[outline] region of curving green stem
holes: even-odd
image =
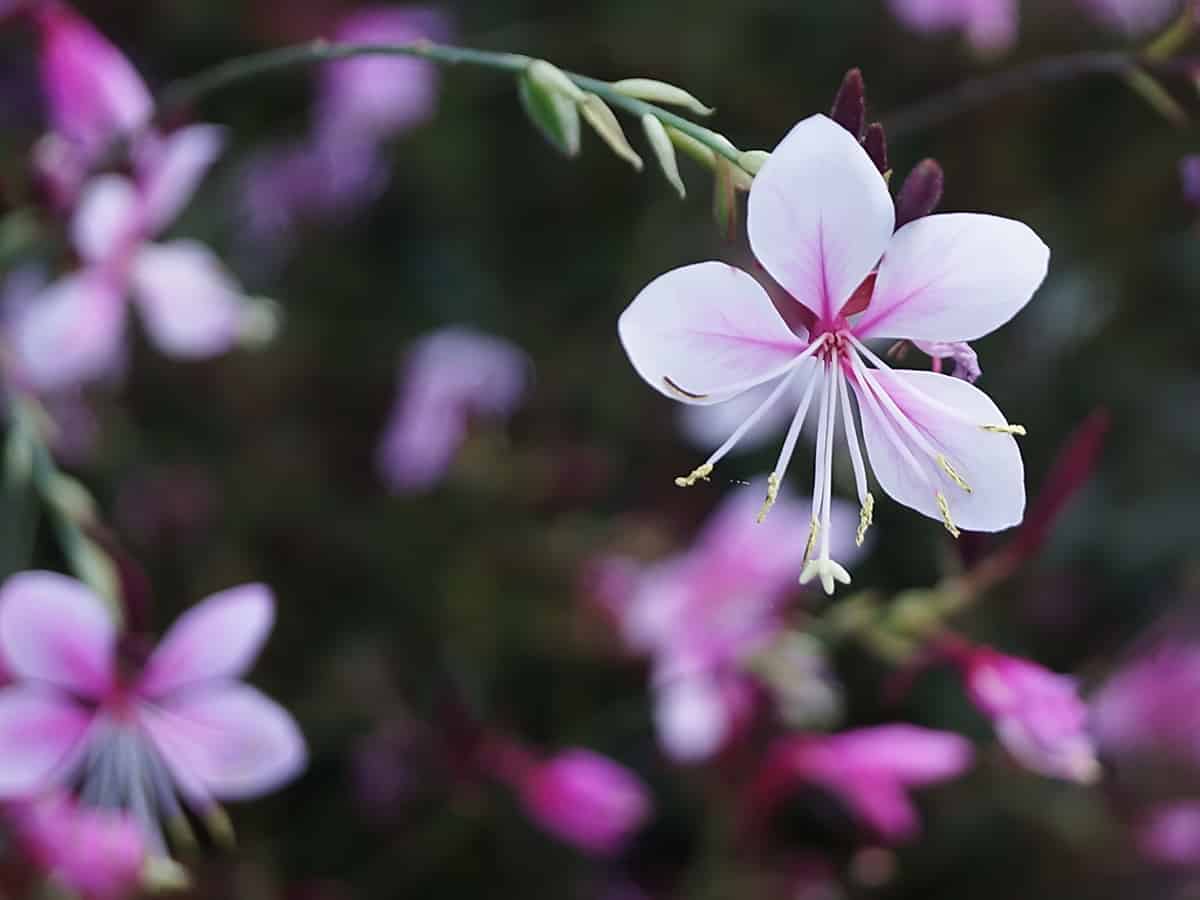
[[[280,48],[229,60],[197,74],[171,84],[162,92],[158,105],[158,116],[163,115],[187,106],[221,89],[281,70],[365,56],[396,56],[415,57],[446,65],[468,65],[517,74],[522,72],[537,58],[518,54],[484,51],[436,43],[425,40],[395,44],[332,43],[324,39],[303,44]],[[619,92],[610,83],[571,72],[565,72],[566,76],[582,90],[595,94],[611,105],[639,117],[650,114],[666,125],[694,138],[717,154],[737,164],[740,156],[738,149],[722,136],[675,113]]]

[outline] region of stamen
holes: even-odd
[[[948,532],[957,540],[960,536],[960,531],[955,524],[952,518],[948,502],[946,498],[942,492],[938,491],[936,494],[937,504],[943,518],[944,525]]]
[[[810,530],[802,560],[802,566],[807,564],[814,548],[820,529],[820,522],[814,514],[811,521]],[[803,578],[801,583],[804,583]]]
[[[678,487],[684,488],[693,486],[700,480],[708,481],[714,467],[711,463],[705,463],[691,472],[689,475],[676,478],[674,483]]]
[[[947,459],[944,454],[937,454],[936,459],[939,465],[955,484],[967,493],[972,494],[973,490]]]
[[[845,435],[850,455],[856,482],[857,493],[861,504],[866,505],[868,495],[866,469],[859,444],[850,399],[850,389],[846,382],[847,378],[839,362],[837,374],[843,414]]]
[[[796,447],[802,426],[807,416],[819,376],[819,370],[811,378],[791,423],[778,459],[775,469],[772,474],[776,479],[777,483],[781,484],[788,468]],[[774,502],[768,488],[768,497],[757,521],[761,523]]]
[[[860,522],[856,534],[856,545],[860,547],[863,545],[866,533],[873,522],[874,498],[872,494],[868,492],[863,501],[860,514]]]
[[[1026,436],[1027,432],[1024,426],[1020,425],[1003,425],[985,424],[978,427],[987,432],[1012,435],[1017,436]]]
[[[780,481],[778,475],[773,471],[768,477],[768,481],[767,494],[763,505],[756,519],[758,524],[762,524],[768,513],[775,503],[777,499],[780,487]]]

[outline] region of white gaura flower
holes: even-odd
[[[751,248],[765,270],[816,317],[810,334],[790,329],[761,285],[746,272],[716,261],[687,266],[662,275],[643,290],[619,319],[619,335],[635,369],[655,389],[684,404],[721,404],[760,385],[774,383],[774,389],[703,465],[676,483],[686,487],[709,477],[714,467],[777,401],[799,389],[800,399],[771,480],[760,521],[775,499],[810,411],[818,416],[811,526],[801,583],[818,578],[827,592],[851,579],[842,565],[830,558],[832,451],[839,427],[848,447],[861,505],[859,540],[871,523],[874,502],[857,433],[855,405],[870,463],[880,487],[898,501],[944,523],[947,530],[999,531],[1021,522],[1025,504],[1023,463],[1014,437],[1025,430],[1009,423],[989,397],[966,381],[931,372],[892,370],[865,342],[878,338],[950,343],[976,340],[1010,320],[1030,299],[1046,275],[1050,251],[1031,229],[1016,221],[979,214],[939,214],[918,219],[895,231],[895,208],[884,179],[854,137],[824,115],[797,124],[755,178],[750,194],[747,228]]]

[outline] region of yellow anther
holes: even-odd
[[[866,532],[873,522],[873,513],[875,501],[872,494],[868,492],[865,497],[861,508],[860,519],[856,535],[856,545],[861,547],[864,542]]]
[[[675,486],[683,488],[693,486],[700,480],[709,480],[709,477],[713,470],[713,464],[706,463],[694,470],[689,475],[682,477],[675,478]]]
[[[948,532],[956,539],[960,537],[960,532],[952,518],[948,502],[945,496],[939,491],[936,495],[938,508],[942,515],[944,525]]]
[[[775,503],[777,499],[780,487],[780,483],[778,475],[773,472],[768,477],[767,494],[756,520],[758,524],[763,523],[769,512]]]
[[[814,548],[820,528],[820,524],[816,517],[812,517],[810,529],[802,561],[802,567],[806,565]]]
[[[980,426],[982,430],[993,433],[1013,435],[1016,436],[1026,436],[1027,432],[1024,426],[1020,425],[1003,425],[985,424]]]
[[[938,464],[957,486],[969,494],[974,491],[943,454],[937,454],[936,459]]]

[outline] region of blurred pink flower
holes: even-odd
[[[615,854],[652,813],[651,799],[645,786],[631,771],[603,756],[584,749],[567,749],[546,760],[533,763],[522,774],[519,785],[520,798],[527,814],[549,833],[587,853],[603,856]]]
[[[145,838],[133,815],[117,811],[83,808],[64,791],[54,791],[37,799],[10,802],[5,812],[14,830],[15,841],[32,863],[54,882],[87,900],[118,900],[138,893],[147,856]]]
[[[1166,763],[1200,768],[1200,702],[1200,644],[1168,639],[1136,657],[1116,672],[1100,688],[1091,701],[1092,727],[1105,756],[1138,757],[1155,766]]]
[[[1000,741],[1020,764],[1040,774],[1086,783],[1094,782],[1101,774],[1095,747],[1088,729],[1088,708],[1081,699],[1074,679],[1056,674],[1030,661],[1004,655],[987,648],[977,647],[964,653],[963,664],[968,694],[973,703],[992,720]]]
[[[42,0],[31,8],[41,36],[41,76],[53,131],[67,140],[90,162],[95,161],[119,138],[132,136],[147,125],[153,112],[153,101],[146,85],[125,56],[72,8],[60,0]]]
[[[1169,21],[1183,9],[1184,3],[1192,0],[1079,0],[1084,9],[1102,24],[1123,31],[1132,36],[1143,36],[1166,26]]]
[[[224,137],[217,127],[199,125],[186,128],[168,137],[145,136],[135,150],[135,179],[106,173],[87,182],[71,223],[71,237],[84,267],[53,282],[14,325],[13,346],[21,370],[37,390],[53,390],[92,381],[112,371],[122,357],[128,292],[138,305],[149,337],[166,354],[181,358],[207,358],[226,351],[235,342],[240,327],[244,299],[240,288],[209,248],[192,240],[151,243],[179,214],[222,148]]]
[[[1176,866],[1200,866],[1200,801],[1188,800],[1170,804],[1154,809],[1140,817],[1134,825],[1135,839],[1138,849],[1145,858],[1161,864]]]
[[[834,446],[841,425],[853,468],[864,530],[871,522],[874,499],[867,489],[867,468],[857,436],[852,398],[857,402],[868,458],[881,487],[897,501],[942,522],[948,530],[1000,531],[1021,522],[1025,501],[1023,465],[1012,427],[988,396],[962,380],[934,373],[892,370],[864,341],[883,338],[946,342],[974,341],[1008,321],[1030,300],[1047,273],[1049,250],[1030,228],[1013,220],[977,214],[941,214],[922,217],[894,231],[894,204],[878,168],[852,134],[823,115],[802,121],[778,146],[756,177],[750,192],[747,230],[752,250],[768,273],[816,318],[811,334],[788,326],[761,285],[749,273],[715,261],[669,271],[644,288],[620,317],[618,331],[633,367],[652,387],[674,400],[699,406],[723,403],[759,385],[775,385],[769,396],[699,468],[676,482],[684,487],[708,477],[719,462],[792,385],[805,385],[776,466],[773,487],[784,480],[810,407],[819,406],[813,494],[815,553],[801,572],[801,582],[818,580],[828,594],[851,578],[844,566],[832,557],[829,540]]]
[[[893,14],[911,29],[922,32],[933,33],[960,29],[975,50],[982,53],[996,53],[1009,49],[1016,41],[1019,22],[1018,0],[889,0]]]
[[[761,503],[761,492],[749,486],[731,492],[709,519],[689,549],[645,567],[620,557],[598,562],[598,595],[616,618],[627,646],[652,658],[656,724],[662,749],[678,761],[706,760],[725,746],[749,713],[756,682],[747,665],[778,638],[785,627],[785,603],[795,589],[795,573],[803,558],[812,516],[809,506],[782,490],[772,513],[760,526],[754,516]],[[856,560],[863,552],[854,544],[855,513],[848,505],[835,501],[832,513],[833,543],[842,558]]]
[[[25,572],[11,577],[0,589],[0,652],[17,682],[0,691],[0,797],[18,799],[69,785],[79,785],[81,801],[90,806],[125,809],[134,817],[151,854],[167,854],[160,822],[182,815],[179,798],[200,817],[216,812],[216,800],[247,798],[269,792],[295,777],[305,767],[306,747],[293,719],[282,707],[240,680],[256,656],[273,622],[273,601],[266,587],[248,584],[213,596],[184,614],[142,665],[123,650],[124,644],[103,601],[76,580],[48,572]]]
[[[399,493],[427,490],[436,484],[444,475],[465,438],[472,416],[504,418],[512,414],[526,393],[530,376],[530,364],[523,351],[506,340],[459,327],[450,327],[421,338],[412,348],[402,369],[398,398],[376,455],[380,473],[392,490]]]
[[[819,786],[840,796],[860,820],[881,839],[893,843],[911,839],[919,833],[917,812],[907,793],[910,789],[931,785],[957,777],[969,768],[974,757],[970,743],[959,735],[907,725],[883,725],[826,736],[807,736],[778,739],[770,748],[751,795],[756,815],[768,813],[795,788],[803,783]]]

